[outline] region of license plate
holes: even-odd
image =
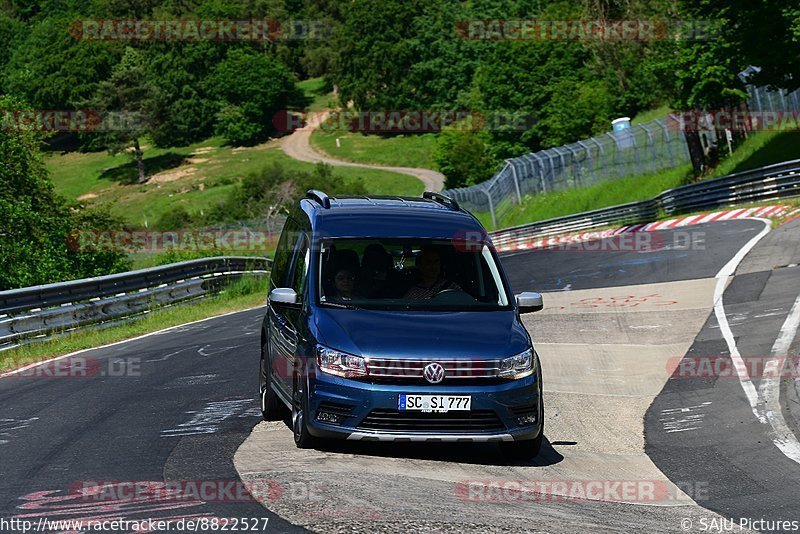
[[[471,410],[471,396],[433,395],[416,395],[400,394],[398,400],[398,411],[414,411],[444,413],[450,411],[467,411]]]

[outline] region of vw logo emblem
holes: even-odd
[[[436,384],[442,381],[445,375],[445,371],[443,367],[438,363],[434,363],[427,364],[424,368],[423,373],[424,377],[429,383]]]

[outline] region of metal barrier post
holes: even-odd
[[[512,177],[514,182],[517,199],[518,204],[522,203],[519,184],[516,167],[513,162],[514,161],[509,159],[505,161],[507,165],[510,165],[512,172]]]

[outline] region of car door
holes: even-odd
[[[291,397],[293,377],[298,360],[297,355],[301,332],[306,331],[302,323],[304,319],[303,309],[307,296],[307,282],[310,253],[307,235],[300,233],[295,244],[290,264],[282,287],[290,287],[294,289],[298,297],[297,304],[272,303],[270,312],[271,320],[270,330],[271,340],[272,371],[277,385],[287,397]]]

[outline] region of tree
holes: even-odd
[[[98,83],[94,96],[87,104],[92,110],[102,113],[105,119],[111,119],[107,126],[103,126],[100,134],[111,152],[118,153],[133,148],[132,155],[137,165],[139,183],[145,183],[148,179],[143,158],[143,154],[140,139],[155,128],[154,119],[156,114],[160,91],[149,77],[143,54],[131,47],[127,47],[120,62],[114,67],[108,80]]]
[[[76,104],[84,101],[93,95],[96,83],[108,78],[114,65],[118,63],[122,50],[121,43],[78,40],[69,31],[75,19],[74,15],[58,14],[39,21],[29,23],[25,34],[17,37],[8,61],[3,87],[5,92],[22,98],[35,109],[64,110],[73,109]]]
[[[746,82],[792,90],[800,87],[800,31],[800,10],[784,0],[681,0],[680,7],[682,16],[690,20],[713,20],[708,39],[696,39],[690,34],[681,39],[675,62],[676,102],[682,109],[717,109],[744,101],[747,96],[739,74],[750,66],[758,67],[758,71]]]
[[[233,144],[251,144],[260,140],[273,130],[273,119],[278,111],[286,109],[289,103],[297,98],[298,93],[293,75],[282,63],[270,55],[246,48],[233,48],[204,81],[205,90],[217,101],[217,132]]]
[[[29,131],[0,130],[0,290],[112,273],[127,269],[129,264],[124,255],[113,251],[70,250],[69,236],[77,229],[105,230],[119,227],[120,223],[105,213],[88,211],[68,207],[54,192],[39,148],[43,139],[40,133]],[[7,110],[27,109],[26,105],[9,97],[0,97],[0,109]]]
[[[155,145],[162,147],[183,146],[206,139],[214,133],[215,114],[218,110],[214,100],[205,87],[203,81],[215,67],[224,59],[228,44],[216,42],[189,42],[173,43],[152,43],[147,47],[149,76],[158,82],[159,89],[155,123],[150,134]]]
[[[713,21],[706,38],[696,39],[691,33],[681,36],[673,63],[675,86],[674,108],[684,110],[738,110],[745,105],[747,99],[746,84],[763,85],[790,90],[800,87],[800,35],[797,31],[799,9],[783,0],[680,0],[681,17],[688,20]],[[717,164],[718,147],[703,149],[698,132],[693,131],[686,134],[696,176]],[[734,145],[743,138],[743,132],[734,132]],[[746,80],[739,76],[746,68],[751,74]],[[724,138],[725,132],[717,132],[717,138]]]
[[[4,13],[0,13],[0,94],[4,85],[3,73],[9,61],[15,45],[15,41],[22,35],[23,27],[22,23]]]

